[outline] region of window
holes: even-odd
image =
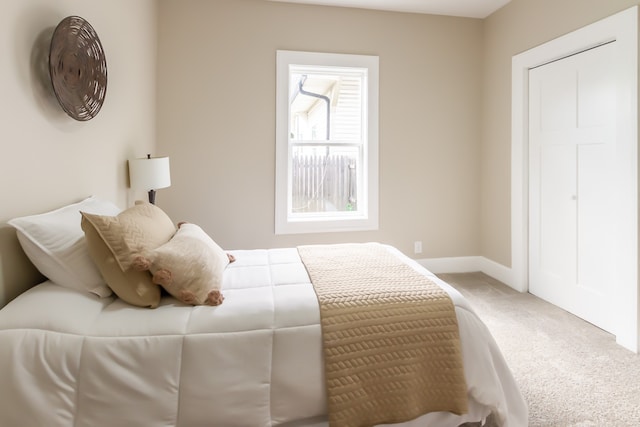
[[[378,57],[371,56],[284,51],[277,51],[276,116],[276,175],[275,230],[276,234],[366,230],[378,229]]]

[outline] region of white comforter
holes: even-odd
[[[24,293],[0,311],[0,426],[93,426],[212,426],[221,427],[244,426],[326,426],[326,399],[324,390],[319,312],[316,296],[295,248],[232,251],[238,260],[226,269],[223,290],[226,299],[220,307],[186,306],[169,297],[165,298],[157,309],[136,308],[114,298],[102,299],[45,282]],[[471,412],[461,417],[446,413],[431,413],[404,426],[457,426],[467,421],[479,421],[493,412],[503,426],[527,426],[527,408],[505,362],[489,332],[460,294],[394,248],[387,247],[415,268],[432,277],[450,294],[456,306]]]

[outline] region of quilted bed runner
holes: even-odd
[[[378,244],[352,244],[300,246],[298,251],[310,277],[319,301],[324,350],[325,374],[328,402],[329,424],[333,427],[361,427],[408,421],[428,412],[447,411],[458,414],[467,413],[467,399],[457,320],[452,302],[447,293],[436,284]]]

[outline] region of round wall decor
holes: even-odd
[[[86,20],[77,16],[69,16],[61,21],[54,31],[51,42],[49,56],[49,71],[54,92],[60,104],[66,113],[73,118],[80,121],[88,121],[97,115],[103,104],[106,92],[107,80],[107,69],[104,51],[95,30]]]

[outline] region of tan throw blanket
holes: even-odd
[[[453,305],[447,293],[436,284],[378,244],[363,244],[319,245],[298,247],[298,251],[309,274],[319,300],[324,349],[325,371],[330,427],[361,427],[408,421],[428,412],[445,411],[461,414],[467,412],[467,398],[457,321]]]

